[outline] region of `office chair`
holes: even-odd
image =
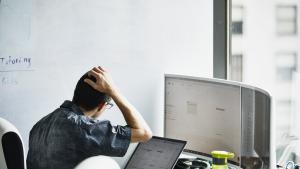
[[[0,117],[0,169],[26,169],[25,158],[24,149],[22,139],[18,131],[15,127],[15,126],[6,120]]]
[[[95,156],[93,157],[87,158],[74,168],[75,169],[120,169],[119,165],[117,164],[115,160],[114,161],[111,157],[103,156]]]

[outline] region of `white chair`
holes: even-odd
[[[22,139],[18,131],[15,127],[15,126],[6,120],[0,117],[0,169],[26,169],[26,163],[23,144]]]
[[[120,169],[120,168],[116,161],[110,157],[106,156],[95,156],[86,159],[76,166],[74,169]]]

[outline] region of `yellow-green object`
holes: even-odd
[[[232,153],[224,151],[213,151],[211,152],[213,160],[212,165],[212,169],[228,169],[227,160],[228,158],[232,158],[234,157],[234,153]]]

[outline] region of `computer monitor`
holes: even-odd
[[[165,75],[165,129],[165,137],[188,140],[184,151],[191,152],[197,154],[209,156],[212,150],[223,150],[233,152],[235,155],[231,162],[240,166],[253,167],[258,167],[252,165],[260,165],[260,168],[268,168],[270,158],[270,97],[268,93],[263,90],[250,86],[239,83],[222,80],[192,77],[188,76],[172,75]]]

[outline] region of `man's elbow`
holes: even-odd
[[[146,129],[144,136],[145,140],[143,141],[147,141],[151,139],[153,134],[152,133],[152,132],[149,128],[147,131]]]
[[[135,143],[136,142],[145,142],[151,139],[152,137],[152,131],[149,129],[132,129],[131,142]]]
[[[140,141],[143,142],[145,142],[151,139],[152,137],[152,131],[149,129],[144,129],[140,137]]]

